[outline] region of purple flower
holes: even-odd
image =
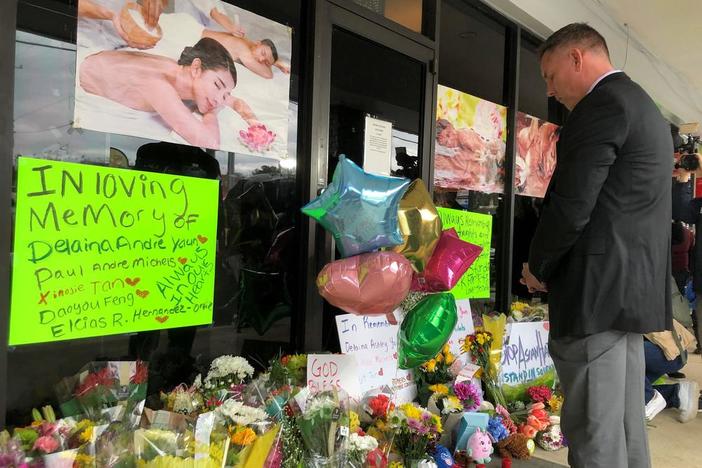
[[[455,383],[453,388],[456,395],[459,398],[463,404],[465,411],[474,411],[478,409],[482,401],[478,390],[475,385],[467,381]]]

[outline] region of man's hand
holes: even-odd
[[[547,288],[545,284],[540,282],[534,275],[530,272],[528,263],[523,263],[522,276],[520,280],[520,284],[526,285],[530,293],[539,292],[547,292]]]

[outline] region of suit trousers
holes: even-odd
[[[645,360],[642,335],[617,331],[607,331],[584,337],[567,337],[549,340],[549,350],[555,365],[565,398],[561,414],[561,426],[569,447],[569,464],[575,468],[651,468],[644,409]]]

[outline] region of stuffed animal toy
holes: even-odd
[[[515,433],[502,440],[497,443],[498,454],[503,458],[507,458],[528,459],[530,456],[529,445],[528,443],[530,439],[520,433]]]
[[[484,432],[478,428],[468,441],[467,450],[468,455],[477,463],[488,463],[492,460],[489,455],[494,451],[490,437],[488,433]]]

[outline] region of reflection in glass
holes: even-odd
[[[291,350],[291,322],[298,293],[297,278],[299,188],[296,183],[297,105],[291,101],[289,109],[289,140],[286,159],[280,160],[223,152],[207,152],[195,147],[158,143],[145,139],[81,130],[72,128],[75,69],[75,44],[17,31],[14,118],[14,155],[25,155],[48,159],[114,166],[130,170],[143,170],[220,180],[220,202],[213,209],[219,212],[215,282],[215,301],[213,325],[205,327],[194,327],[18,347],[10,350],[8,357],[8,374],[12,376],[7,395],[8,425],[28,424],[32,407],[56,403],[52,387],[64,377],[72,375],[89,361],[143,358],[150,360],[149,391],[151,408],[158,408],[158,392],[192,380],[215,357],[225,354],[243,354],[253,363],[262,364],[282,350]]]

